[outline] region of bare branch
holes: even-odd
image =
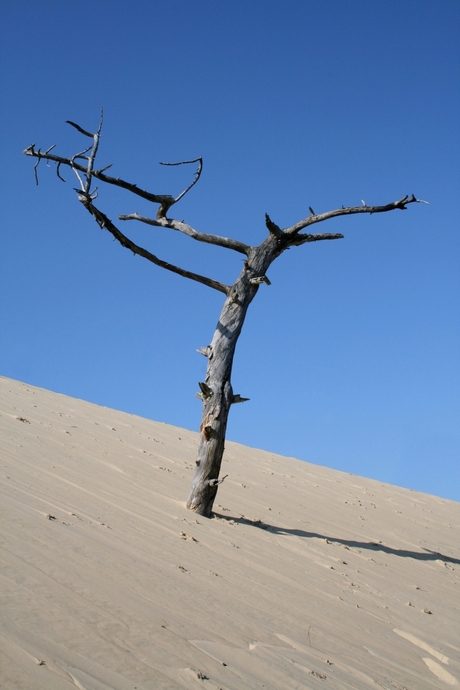
[[[113,164],[108,164],[108,165],[101,169],[93,172],[93,176],[96,173],[101,173],[108,169],[112,167]]]
[[[92,195],[86,192],[77,190],[81,202],[93,216],[101,228],[108,230],[121,245],[129,249],[135,254],[142,256],[156,265],[172,272],[200,283],[219,291],[227,295],[230,290],[229,286],[204,276],[186,270],[171,264],[160,259],[147,250],[137,245],[124,235],[103,212],[96,208],[92,202]]]
[[[61,163],[58,163],[57,165],[56,172],[59,179],[61,179],[61,181],[66,182],[66,181],[60,174],[60,167]]]
[[[341,239],[345,237],[341,234],[322,233],[314,234],[305,234],[301,233],[294,235],[292,243],[291,241],[290,246],[299,246],[305,243],[318,241],[325,240],[330,240]]]
[[[66,165],[72,168],[78,179],[82,190],[89,193],[92,177],[112,185],[123,188],[151,202],[161,204],[157,214],[159,218],[165,218],[168,210],[173,204],[178,202],[197,182],[201,175],[203,162],[201,157],[192,160],[173,163],[161,163],[161,165],[174,166],[198,162],[198,167],[194,179],[191,184],[176,197],[169,195],[156,195],[140,188],[135,184],[126,181],[120,178],[116,178],[103,174],[112,164],[94,171],[94,165],[100,138],[103,120],[103,112],[101,107],[101,115],[98,130],[94,135],[72,121],[65,121],[84,135],[93,139],[93,145],[73,156],[66,158],[49,153],[52,147],[43,153],[40,149],[35,150],[35,144],[30,145],[23,153],[38,159],[35,169],[35,177],[38,185],[37,166],[42,158],[56,162],[59,170],[60,165]],[[88,162],[86,166],[76,162],[79,159],[86,159]],[[84,184],[79,172],[85,173],[86,183]],[[90,157],[84,156],[91,150]],[[58,171],[58,176],[62,179]]]
[[[75,155],[68,159],[68,163],[74,172],[80,184],[82,191],[90,195],[94,163],[98,148],[103,122],[103,111],[101,107],[100,121],[96,134],[89,133],[77,124],[71,121],[65,121],[75,128],[81,133],[86,136],[93,139],[93,144]],[[79,173],[80,167],[75,164],[76,159],[82,159],[87,160],[87,166],[85,172],[85,183]],[[58,164],[57,173],[61,180],[62,178],[59,173],[59,168],[62,163],[61,160]],[[91,151],[90,156],[85,156],[89,151]],[[50,149],[48,149],[45,154],[49,153]]]
[[[105,175],[103,171],[111,166],[107,166],[99,170],[92,170],[92,176],[101,181],[127,190],[151,202],[160,204],[167,203],[171,206],[175,201],[174,197],[167,195],[156,195],[140,188],[136,184],[130,183],[120,178],[116,178]],[[23,154],[40,159],[44,159],[55,162],[59,165],[66,165],[75,170],[85,173],[87,172],[87,165],[86,167],[76,162],[76,159],[83,154],[78,154],[70,158],[66,158],[52,154],[47,154],[35,149],[35,143],[23,150]],[[89,151],[92,147],[85,150]]]
[[[86,181],[85,190],[88,194],[90,191],[92,174],[94,165],[95,158],[97,153],[102,128],[103,120],[103,110],[101,107],[100,119],[99,126],[97,132],[93,136],[93,145],[91,150],[91,154],[88,159],[88,163],[86,177]]]
[[[215,245],[234,250],[247,255],[249,251],[250,247],[242,242],[233,239],[211,234],[199,232],[184,222],[166,218],[161,216],[155,220],[142,216],[136,213],[125,215],[120,215],[119,219],[124,221],[129,220],[136,220],[154,226],[167,228],[181,232],[198,241]]]
[[[75,174],[80,184],[82,191],[86,192],[85,185],[75,165],[75,158],[82,158],[83,154],[87,153],[90,149],[92,147],[88,147],[88,148],[81,152],[82,153],[77,154],[70,159],[70,164],[71,168]]]
[[[156,195],[141,189],[135,185],[119,178],[113,178],[103,173],[110,165],[95,171],[94,166],[103,123],[103,112],[101,108],[100,122],[97,132],[93,134],[85,130],[72,121],[66,121],[85,136],[93,139],[93,145],[68,158],[55,155],[50,152],[54,146],[43,153],[39,148],[36,152],[34,143],[24,150],[24,154],[38,158],[34,170],[35,178],[38,185],[38,179],[37,168],[42,158],[57,163],[57,175],[61,180],[65,181],[60,172],[61,166],[66,165],[70,167],[77,177],[82,195],[79,200],[86,202],[87,197],[96,198],[91,192],[92,178],[123,188],[149,201],[159,204],[156,220],[133,214],[119,217],[123,220],[139,220],[150,225],[169,228],[186,234],[195,240],[231,249],[247,255],[249,250],[249,246],[236,240],[215,235],[199,232],[184,222],[166,218],[166,214],[170,207],[184,196],[196,183],[200,177],[202,170],[203,162],[201,157],[192,160],[182,161],[175,163],[160,163],[167,166],[176,166],[193,163],[199,163],[192,183],[175,198],[170,195]],[[86,166],[80,161],[87,161]]]
[[[94,138],[95,135],[86,131],[82,127],[75,123],[67,120],[66,123],[70,124],[72,126],[76,129],[81,133],[86,136],[90,138]]]
[[[407,195],[400,200],[381,206],[370,206],[364,205],[357,207],[345,207],[321,214],[313,214],[301,221],[283,231],[287,234],[293,234],[297,233],[304,228],[310,225],[327,220],[334,217],[362,213],[370,213],[368,214],[387,212],[397,209],[406,210],[408,203],[428,203],[418,199],[413,194],[410,199]]]
[[[185,161],[181,161],[176,163],[160,162],[160,165],[167,166],[176,166],[198,162],[199,164],[195,174],[194,180],[192,182],[179,196],[175,198],[175,204],[197,183],[201,175],[203,164],[202,156],[196,159]]]
[[[38,167],[40,163],[41,158],[39,157],[34,167],[34,174],[36,182],[37,187],[39,183],[38,178]]]

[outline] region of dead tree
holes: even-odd
[[[231,381],[232,364],[236,346],[248,308],[262,284],[270,285],[267,273],[271,263],[288,248],[318,241],[341,239],[343,234],[318,233],[312,234],[303,231],[311,226],[338,216],[381,213],[397,209],[406,210],[408,204],[422,201],[411,195],[385,205],[369,206],[363,201],[361,206],[345,207],[317,214],[310,206],[308,216],[290,227],[282,228],[265,215],[265,224],[269,234],[259,246],[251,246],[237,240],[198,231],[183,221],[171,218],[171,210],[199,180],[203,164],[201,158],[177,163],[161,163],[167,165],[198,164],[192,183],[176,197],[151,193],[119,177],[111,177],[105,173],[112,166],[96,169],[96,159],[102,128],[102,113],[97,133],[90,133],[71,121],[67,122],[91,141],[89,147],[67,158],[53,154],[54,145],[43,152],[33,144],[24,150],[24,154],[36,158],[35,177],[38,185],[37,167],[42,159],[55,162],[57,176],[64,181],[60,171],[67,165],[76,175],[79,186],[76,190],[78,199],[96,221],[101,229],[107,230],[121,245],[158,266],[222,292],[225,299],[211,343],[198,351],[208,359],[205,380],[199,383],[200,391],[197,395],[203,404],[199,447],[195,473],[187,503],[188,509],[210,518],[219,483],[223,481],[219,476],[224,449],[227,421],[231,405],[248,400],[233,392]],[[227,285],[211,278],[191,272],[163,260],[131,241],[94,203],[98,195],[93,185],[95,180],[124,189],[159,206],[153,219],[134,213],[118,216],[121,221],[138,221],[149,225],[178,231],[198,241],[213,244],[245,255],[244,266],[233,285]]]

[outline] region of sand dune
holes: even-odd
[[[0,686],[6,690],[177,690],[185,688],[277,690],[385,688],[391,690],[460,687],[460,504],[228,442],[223,470],[228,476],[219,491],[213,520],[197,517],[184,508],[192,475],[198,434],[80,401],[2,377],[0,381],[0,426],[2,543],[0,652]]]

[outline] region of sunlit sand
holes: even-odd
[[[460,686],[460,504],[228,442],[222,472],[229,475],[219,489],[213,519],[200,518],[185,509],[199,434],[99,406],[1,377],[0,382],[0,420],[2,560],[0,636],[0,687],[24,690],[173,690],[186,688],[295,690],[317,688],[420,690]]]

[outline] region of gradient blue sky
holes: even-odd
[[[204,156],[203,179],[174,211],[196,228],[259,244],[266,235],[264,212],[283,228],[307,216],[310,205],[319,213],[342,205],[384,204],[411,193],[431,203],[388,214],[331,220],[322,230],[343,233],[346,239],[291,248],[270,268],[271,287],[263,285],[251,307],[237,350],[233,378],[234,391],[252,400],[232,409],[227,438],[246,444],[460,501],[460,417],[459,54],[460,4],[455,0],[228,2],[204,0],[62,2],[17,0],[2,3],[1,207],[2,211],[0,374],[56,391],[190,429],[199,427],[201,406],[195,395],[207,362],[194,350],[210,342],[224,297],[219,293],[166,272],[127,252],[100,230],[77,200],[69,171],[64,185],[42,162],[39,187],[34,186],[33,161],[20,154],[32,141],[44,149],[55,142],[61,155],[73,154],[87,144],[65,122],[68,118],[91,130],[97,126],[100,105],[104,107],[105,123],[99,153],[100,166],[113,162],[113,173],[159,193],[177,194],[191,178],[191,170],[160,167],[157,163]],[[239,274],[242,257],[234,252],[202,245],[175,233],[132,223],[122,229],[162,258],[231,284]],[[99,206],[114,220],[119,213],[156,213],[154,208],[122,191],[100,188]]]

